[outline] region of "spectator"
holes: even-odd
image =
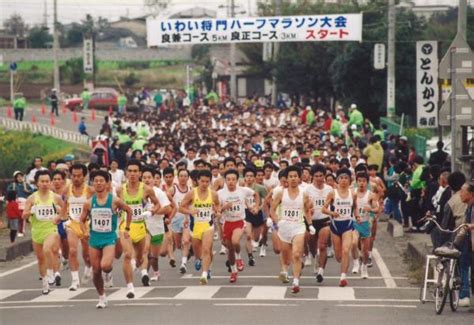
[[[59,116],[59,112],[58,114],[59,108],[58,110],[59,103],[59,99],[56,92],[58,91],[56,89],[52,89],[52,93],[50,96],[51,110],[51,114],[56,114],[56,116]]]
[[[414,158],[413,169],[413,175],[412,179],[410,183],[410,193],[411,197],[410,210],[410,214],[412,221],[412,226],[411,231],[416,232],[420,232],[420,226],[418,222],[422,214],[420,210],[420,203],[422,191],[426,186],[426,183],[421,178],[422,173],[424,169],[423,159],[421,156],[417,156]]]
[[[20,212],[24,212],[23,211],[25,207],[26,200],[30,194],[34,191],[32,187],[26,182],[24,178],[24,174],[20,171],[15,171],[13,174],[14,181],[7,187],[7,192],[14,192],[16,197],[16,201],[17,201]],[[20,218],[19,222],[18,233],[18,237],[24,237],[24,220]]]
[[[35,157],[32,165],[34,165],[32,167],[27,174],[26,179],[27,183],[34,189],[36,189],[34,176],[35,176],[37,171],[42,170],[46,170],[46,168],[42,166],[43,160],[43,158],[41,157]]]
[[[472,251],[473,247],[472,242],[472,236],[470,232],[467,232],[467,236],[465,238],[461,250],[461,255],[459,259],[459,263],[461,280],[461,286],[459,294],[459,307],[470,307],[469,271],[473,257]],[[466,206],[465,214],[463,222],[470,224],[474,222],[474,184],[465,183],[460,190],[460,199]],[[471,281],[472,279],[472,273],[471,275]]]
[[[10,243],[14,243],[16,239],[17,233],[19,229],[19,220],[21,219],[22,213],[19,208],[18,204],[16,200],[16,193],[13,191],[7,191],[7,201],[6,212],[8,220],[8,226],[10,230]]]
[[[82,100],[82,103],[83,109],[87,109],[89,108],[89,104],[91,97],[91,95],[89,91],[88,92],[88,88],[84,88],[84,89],[80,96]]]
[[[117,99],[118,107],[118,112],[120,116],[124,114],[126,110],[127,98],[124,93],[120,93]]]
[[[78,127],[80,134],[83,135],[89,136],[87,132],[87,129],[85,123],[85,117],[81,117],[81,119],[80,123]]]
[[[437,165],[442,166],[447,162],[448,158],[448,153],[444,151],[443,152],[444,144],[442,141],[438,141],[436,147],[437,145],[437,151],[433,152],[430,156],[429,161],[428,160],[429,165]]]
[[[355,104],[351,104],[350,108],[349,119],[349,124],[350,126],[355,125],[359,128],[362,128],[364,122],[364,118],[361,112],[357,109],[357,105]]]
[[[368,157],[367,158],[367,164],[370,165],[377,165],[378,167],[378,172],[381,172],[382,170],[383,163],[384,151],[379,141],[379,138],[375,136],[372,136],[369,141],[371,143],[364,149],[363,154]]]
[[[15,117],[15,120],[23,121],[24,113],[24,111],[26,107],[26,100],[22,93],[18,94],[17,93],[15,100],[13,101],[13,105]]]

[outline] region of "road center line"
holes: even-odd
[[[61,308],[68,307],[72,307],[75,305],[32,305],[28,306],[22,305],[20,306],[0,306],[0,309],[24,309],[33,308],[31,309],[38,308]]]
[[[283,304],[267,303],[269,304],[261,303],[215,303],[212,305],[217,306],[242,306],[259,307],[263,306],[270,307],[283,306],[294,307],[299,305],[297,304]]]
[[[11,274],[13,274],[22,270],[30,267],[37,264],[37,261],[34,261],[27,264],[17,268],[10,270],[4,272],[0,274],[0,278],[2,278]]]
[[[387,305],[371,304],[373,305],[365,304],[338,304],[335,306],[346,307],[356,307],[365,308],[369,307],[382,308],[417,308],[417,306],[415,305]]]
[[[390,272],[387,266],[383,260],[379,252],[376,248],[373,248],[372,255],[379,269],[383,279],[388,289],[389,288],[396,288],[397,284],[396,283],[392,277]]]

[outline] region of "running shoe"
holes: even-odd
[[[311,266],[312,264],[312,259],[310,255],[308,255],[305,257],[304,266]]]
[[[49,286],[51,286],[55,285],[55,277],[53,276],[47,276]]]
[[[230,283],[235,283],[237,280],[238,273],[236,273],[232,272],[229,280]]]
[[[185,263],[182,263],[180,267],[180,272],[181,274],[185,274],[187,271],[187,267]]]
[[[368,279],[369,276],[368,275],[367,265],[363,264],[361,267],[361,278],[364,279]]]
[[[196,259],[195,262],[194,267],[195,265],[195,270],[198,271],[201,269],[202,263],[200,259]]]
[[[135,296],[134,290],[135,289],[132,288],[128,289],[126,296],[129,299],[133,299]]]
[[[160,278],[160,272],[158,271],[156,271],[150,279],[150,281],[153,281],[154,282],[159,280]]]
[[[230,263],[227,259],[225,263],[225,264],[227,268],[228,273],[231,273],[232,272]]]
[[[260,248],[260,257],[265,257],[266,255],[266,245],[262,245]]]
[[[322,274],[318,273],[316,276],[316,279],[318,283],[322,283],[324,279]]]
[[[203,285],[204,285],[208,284],[208,280],[207,277],[203,276],[201,276],[200,280],[200,284]]]
[[[370,257],[369,256],[367,265],[370,269],[373,265],[372,257]]]
[[[236,265],[239,272],[240,272],[244,270],[244,263],[242,259],[237,259],[236,261]]]
[[[148,274],[144,274],[141,279],[142,280],[142,284],[147,287],[150,286],[150,279]]]
[[[332,247],[328,247],[327,250],[327,258],[333,258],[334,256],[334,251]]]
[[[175,259],[170,259],[169,263],[172,268],[175,268],[176,267],[176,263]]]
[[[249,266],[255,266],[255,260],[253,256],[249,256],[249,260],[248,262]]]
[[[84,272],[82,277],[81,282],[83,285],[88,283],[92,278],[92,268],[86,267],[85,266]]]
[[[354,260],[353,263],[352,274],[357,274],[359,273],[360,265],[359,261],[358,260]]]
[[[45,295],[49,294],[50,290],[49,284],[47,280],[46,279],[42,281],[43,283],[42,290],[42,294]]]
[[[58,273],[56,273],[54,280],[56,286],[61,286],[61,275]]]
[[[69,286],[69,291],[77,291],[77,290],[79,287],[79,281],[77,280],[73,280],[70,287]]]
[[[255,252],[256,252],[258,247],[259,247],[259,243],[253,240],[252,241],[252,251]]]
[[[113,286],[113,277],[111,273],[105,273],[104,280],[104,286],[108,288],[114,287]]]
[[[107,307],[107,303],[108,304],[106,299],[101,299],[100,297],[98,304],[96,306],[97,309],[103,309]]]
[[[340,288],[341,287],[344,287],[348,285],[348,281],[344,278],[345,279],[341,279],[339,283]]]
[[[288,274],[287,272],[280,272],[279,278],[282,283],[289,283],[289,279]]]
[[[221,245],[221,248],[219,252],[219,255],[226,255],[227,253],[227,248],[225,246]]]
[[[293,284],[292,289],[292,293],[295,294],[296,294],[300,292],[300,288],[299,285],[297,285]]]
[[[211,278],[211,270],[209,270],[207,275],[207,279],[210,280]]]

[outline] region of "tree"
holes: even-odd
[[[5,20],[3,25],[5,30],[6,35],[13,36],[21,37],[25,37],[27,34],[28,29],[28,25],[24,22],[23,18],[18,14],[14,13],[6,20]]]
[[[53,37],[49,34],[48,29],[41,26],[36,26],[29,30],[27,39],[28,39],[29,46],[32,48],[47,48],[53,41]]]

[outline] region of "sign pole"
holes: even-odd
[[[389,0],[388,15],[388,55],[387,78],[387,118],[393,119],[395,115],[395,31],[396,17],[395,0]]]
[[[450,50],[451,86],[451,93],[450,97],[451,103],[450,115],[451,125],[451,172],[455,172],[456,146],[456,89],[456,70],[455,65],[454,58],[456,51],[456,47],[452,47]]]
[[[13,79],[14,73],[12,69],[10,69],[10,100],[13,105],[14,97],[14,77]]]

